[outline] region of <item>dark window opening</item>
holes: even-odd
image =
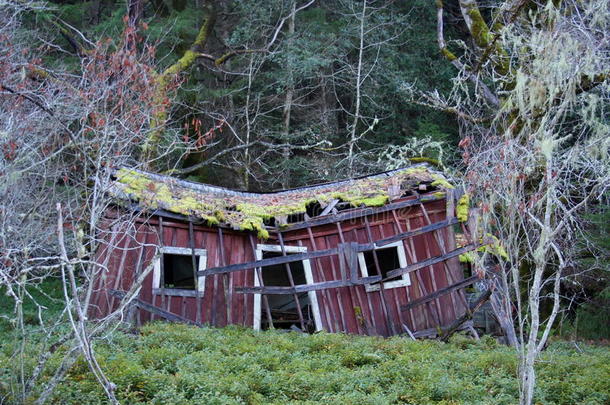
[[[301,326],[296,303],[293,294],[268,294],[267,297],[274,327],[277,329],[290,329],[293,325],[300,328]],[[264,286],[274,286],[289,287],[291,286],[286,269],[285,263],[284,264],[262,267],[262,276]],[[306,328],[309,332],[315,330],[315,325],[308,294],[305,292],[297,295],[306,325]],[[307,284],[306,280],[305,273],[302,261],[289,263],[293,281],[295,286]],[[261,310],[261,329],[268,329],[269,326],[263,302]],[[263,251],[263,259],[265,259],[282,256],[280,252],[271,252]]]
[[[342,200],[339,200],[341,201],[336,204],[335,209],[339,212],[354,208],[354,207],[350,202],[346,202]]]
[[[268,218],[264,218],[263,220],[263,224],[266,226],[275,227],[276,225],[276,221],[275,217],[270,217]]]
[[[306,207],[306,212],[309,217],[315,217],[319,215],[323,212],[323,209],[319,202],[315,201],[316,202],[309,203]]]
[[[297,213],[293,214],[289,214],[287,217],[287,223],[292,223],[303,222],[305,219],[305,213]]]
[[[399,261],[397,246],[375,250],[380,268],[382,278],[386,277],[388,272],[392,270],[398,269],[401,267]],[[365,251],[364,255],[367,271],[369,276],[374,276],[378,275],[377,268],[375,262],[373,251]],[[384,281],[392,281],[401,280],[403,276],[398,276]]]
[[[196,285],[195,280],[195,276],[193,270],[192,255],[169,254],[165,253],[163,255],[163,262],[164,288],[170,288],[194,290]],[[198,269],[199,263],[199,257],[195,256],[195,269]]]

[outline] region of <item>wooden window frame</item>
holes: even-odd
[[[308,294],[309,299],[312,309],[316,331],[320,331],[323,330],[320,310],[317,298],[316,291],[309,291]],[[261,323],[262,309],[261,302],[262,294],[254,294],[254,306],[253,329],[259,331],[261,328]],[[282,249],[280,245],[257,244],[256,253],[256,260],[262,260],[264,251],[271,252],[281,253]],[[314,283],[313,274],[309,258],[302,261],[305,277],[307,285]],[[303,246],[285,246],[285,251],[287,254],[294,253],[303,253],[307,252],[307,247]],[[259,268],[254,269],[254,286],[259,288],[260,284],[258,277],[258,272]]]
[[[167,246],[163,246],[158,249],[159,255],[155,261],[153,271],[152,289],[154,295],[193,296],[191,297],[202,296],[205,290],[205,276],[197,276],[197,290],[174,288],[164,288],[160,286],[161,274],[161,260],[163,260],[163,254],[168,254],[192,256],[193,252],[191,248]],[[194,254],[199,258],[198,271],[206,270],[207,266],[207,249],[194,249]]]
[[[408,266],[407,258],[403,241],[399,241],[381,246],[375,246],[375,250],[379,250],[396,247],[397,251],[400,269]],[[400,280],[390,281],[384,282],[383,285],[384,289],[389,289],[393,288],[406,287],[411,286],[410,274],[406,273],[402,275]],[[377,276],[375,268],[373,270],[374,274],[369,274],[366,264],[366,261],[364,255],[365,252],[358,252],[358,261],[362,277]],[[367,292],[379,291],[381,288],[379,283],[375,283],[373,284],[366,284],[365,287]]]

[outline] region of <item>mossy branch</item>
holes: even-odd
[[[207,17],[190,48],[186,51],[180,59],[156,76],[154,102],[158,107],[158,111],[152,115],[150,126],[151,132],[142,149],[143,160],[147,162],[151,161],[157,153],[158,146],[168,118],[168,114],[164,105],[166,103],[169,84],[179,75],[189,69],[194,63],[204,47],[211,33],[215,23],[216,17],[216,11],[214,7],[208,7]]]

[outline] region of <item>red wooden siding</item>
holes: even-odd
[[[455,283],[463,278],[455,258],[410,273],[411,286],[386,288],[382,291],[367,291],[364,284],[316,291],[323,327],[326,331],[386,336],[405,332],[404,325],[411,331],[418,331],[448,324],[464,313],[465,308],[458,292],[445,295],[433,301],[405,311],[400,308],[409,302]],[[128,291],[136,278],[150,265],[162,240],[165,246],[190,248],[188,223],[154,217],[138,222],[128,230],[112,229],[99,237],[104,241],[96,257],[97,262],[108,270],[100,270],[91,303],[91,316],[104,317],[117,308],[119,301],[108,293],[109,289]],[[205,278],[205,290],[200,302],[201,319],[197,319],[197,298],[167,295],[152,295],[153,271],[145,278],[138,299],[191,320],[222,327],[230,323],[253,327],[254,294],[236,292],[237,287],[254,287],[254,269],[224,274],[214,274]],[[428,219],[419,205],[342,222],[281,233],[287,246],[306,246],[308,251],[330,249],[346,242],[369,243],[446,219],[445,200],[425,203]],[[207,250],[206,269],[256,260],[248,233],[222,229],[224,260],[221,256],[220,232],[217,228],[193,225],[194,248]],[[423,234],[403,240],[408,265],[437,256],[453,249],[452,227],[447,227],[437,231]],[[310,259],[314,282],[341,280],[339,255]],[[155,318],[150,312],[140,309],[136,312],[136,322],[140,324]],[[226,280],[231,305],[226,302],[224,284]],[[273,233],[269,241],[257,243],[278,244]],[[160,237],[160,220],[164,234]]]

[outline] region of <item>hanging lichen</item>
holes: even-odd
[[[469,195],[465,193],[459,199],[457,203],[456,210],[456,215],[457,219],[461,222],[465,222],[468,220],[469,210]]]

